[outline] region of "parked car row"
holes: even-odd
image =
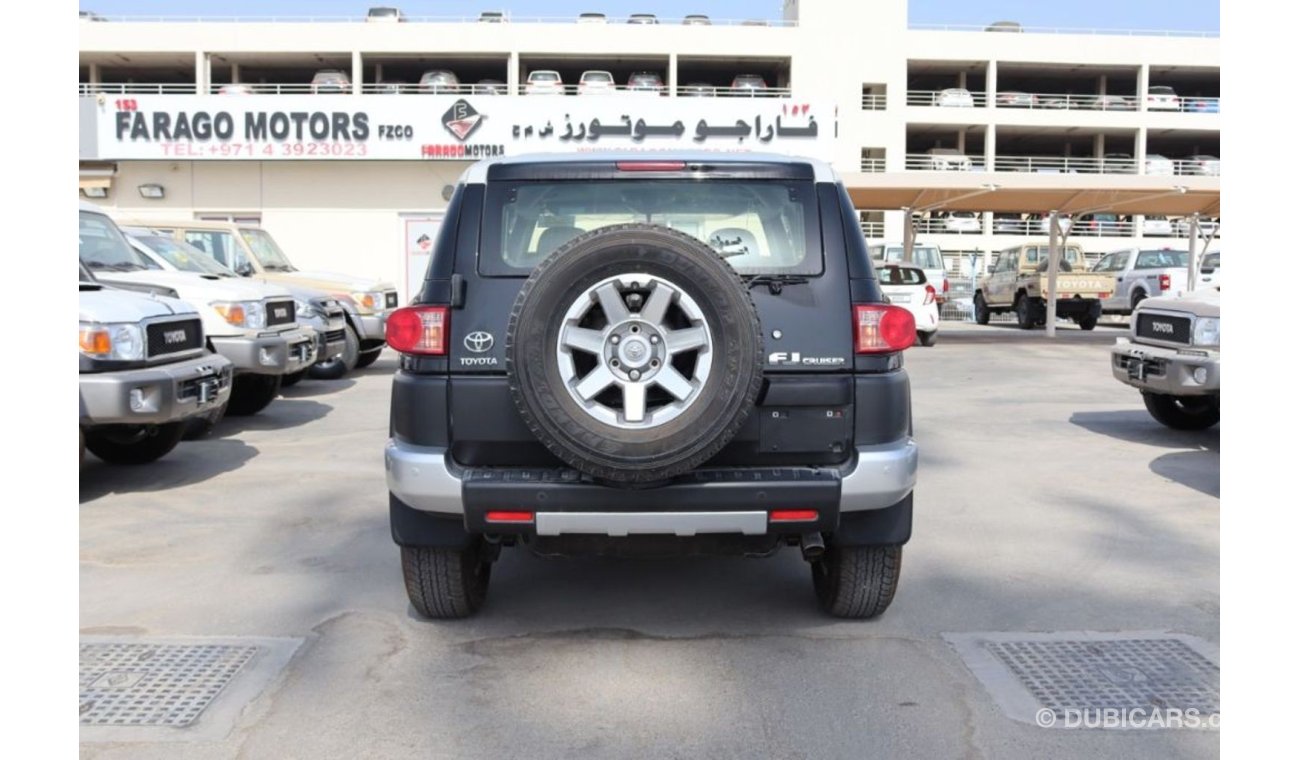
[[[525,95],[608,94],[619,92],[668,94],[662,74],[655,71],[639,71],[631,73],[625,83],[620,86],[611,72],[603,70],[587,70],[581,74],[576,85],[566,85],[560,72],[546,68],[530,71],[523,85]],[[451,94],[506,95],[509,91],[507,83],[496,79],[481,79],[472,84],[464,84],[454,72],[440,69],[423,72],[417,84],[390,78],[382,79],[366,87],[366,91],[381,94]],[[773,96],[777,94],[762,75],[754,74],[737,74],[726,89],[702,82],[693,82],[678,87],[678,94],[682,96],[715,96],[721,92],[736,96]],[[354,90],[351,78],[346,72],[336,69],[324,69],[314,74],[309,86],[311,94],[349,94]],[[263,85],[248,83],[232,83],[217,86],[215,93],[223,95],[248,95],[281,90],[281,85]]]
[[[408,20],[399,8],[388,6],[378,6],[369,8],[365,21],[372,23],[403,23]],[[576,18],[576,22],[584,24],[607,24],[612,21],[606,14],[598,12],[582,12]],[[625,23],[636,25],[659,25],[660,21],[655,14],[645,13],[633,13],[626,18]],[[509,15],[503,11],[483,11],[477,21],[484,23],[509,23]],[[688,14],[681,19],[681,25],[694,26],[710,26],[712,22],[709,16],[702,14]],[[746,20],[741,25],[758,26],[768,26],[769,22],[762,20]]]
[[[1138,96],[1110,94],[1046,94],[1012,90],[997,92],[992,101],[999,108],[1079,109],[1117,111],[1137,111],[1139,106]],[[1181,97],[1171,86],[1153,85],[1148,89],[1146,99],[1146,111],[1210,112],[1217,113],[1219,109],[1219,97]],[[946,88],[933,93],[929,105],[944,107],[973,107],[977,104],[974,95],[966,88]],[[922,105],[927,104],[912,98],[912,105]]]
[[[99,208],[84,202],[79,211],[80,314],[80,421],[82,448],[113,464],[142,464],[166,455],[181,439],[203,437],[226,415],[255,415],[273,402],[282,389],[305,378],[334,379],[376,360],[383,350],[385,319],[397,306],[397,291],[386,283],[339,275],[302,272],[293,267],[265,230],[227,223],[198,221],[117,223]]]

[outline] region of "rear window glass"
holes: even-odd
[[[1207,271],[1217,269],[1220,265],[1220,253],[1213,253],[1206,255],[1202,262],[1202,269]]]
[[[879,281],[882,286],[901,285],[924,285],[927,281],[924,272],[920,269],[912,267],[884,266],[878,273]]]
[[[939,249],[933,246],[913,246],[913,262],[916,266],[926,269],[944,269]],[[873,259],[887,263],[899,263],[903,261],[903,246],[888,246],[886,247],[873,247],[871,251]]]
[[[1152,251],[1141,251],[1138,255],[1135,265],[1136,269],[1187,267],[1188,251],[1160,250]]]
[[[480,257],[480,272],[490,275],[525,274],[556,249],[579,235],[611,225],[645,223],[660,225],[691,235],[717,251],[740,275],[779,273],[813,275],[822,273],[821,245],[813,183],[808,181],[732,180],[688,181],[668,180],[609,180],[585,182],[502,182],[489,184]]]
[[[1049,246],[1031,246],[1027,252],[1025,258],[1026,264],[1037,264],[1040,260],[1040,253],[1043,261],[1048,260]],[[1072,265],[1081,265],[1084,261],[1083,253],[1081,249],[1072,247],[1065,247],[1063,250],[1064,260],[1068,262]]]

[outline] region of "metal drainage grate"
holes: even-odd
[[[990,633],[944,634],[1004,712],[1013,718],[1046,726],[1041,714],[1047,710],[1058,719],[1083,713],[1101,714],[1105,711],[1146,715],[1155,711],[1217,717],[1220,710],[1220,670],[1215,649],[1201,639],[1177,634],[1113,633]]]
[[[1155,708],[1193,710],[1204,716],[1219,712],[1219,668],[1180,641],[1172,639],[1118,639],[1111,641],[1037,641],[989,642],[988,649],[1013,672],[1025,688],[1045,707],[1063,718],[1066,710],[1095,710],[1111,708],[1126,711]]]
[[[80,647],[79,675],[80,687],[80,724],[95,726],[156,726],[182,728],[190,725],[259,651],[260,647],[200,644],[84,643]]]

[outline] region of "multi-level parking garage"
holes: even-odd
[[[408,18],[406,23],[367,23],[365,19],[107,19],[80,26],[81,193],[135,218],[216,217],[255,221],[270,229],[299,265],[340,270],[363,258],[367,269],[404,285],[419,273],[424,253],[411,244],[438,225],[452,183],[474,158],[540,150],[597,150],[603,147],[757,150],[809,154],[832,162],[860,207],[864,236],[901,241],[907,208],[922,239],[940,246],[954,275],[969,277],[982,269],[987,254],[1029,237],[1045,237],[1049,211],[1066,214],[1065,230],[1092,255],[1134,244],[1186,247],[1193,228],[1218,235],[1219,47],[1217,38],[1169,33],[1143,35],[1072,32],[995,33],[976,29],[908,28],[905,0],[869,4],[787,0],[782,18],[764,21],[713,19],[706,25],[665,18],[652,25],[549,18]],[[203,118],[228,118],[206,133]]]

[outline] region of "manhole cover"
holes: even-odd
[[[1176,634],[1125,633],[975,633],[944,635],[1008,716],[1046,727],[1133,728],[1217,725],[1220,703],[1218,654],[1203,640]]]
[[[131,739],[119,732],[139,728],[138,738],[150,738],[153,733],[187,734],[175,729],[186,729],[197,723],[215,726],[222,734],[229,726],[221,726],[259,692],[284,665],[300,642],[290,639],[164,639],[82,637],[80,648],[79,666],[80,720],[85,740]],[[210,706],[233,702],[215,722],[207,719]]]
[[[111,643],[107,644],[82,644],[80,648],[80,723],[92,725],[153,726],[185,727],[194,722],[207,706],[259,650],[254,646],[175,645]]]

